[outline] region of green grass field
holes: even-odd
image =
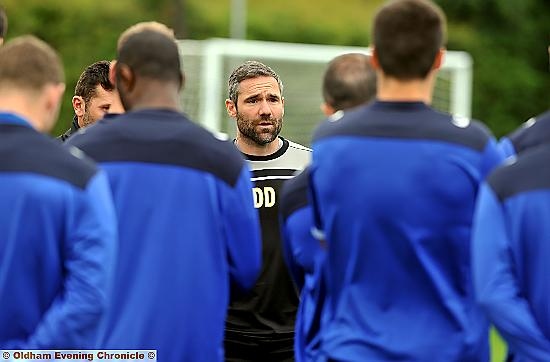
[[[501,338],[498,334],[496,330],[492,327],[490,335],[491,357],[491,362],[501,362],[505,361],[507,350],[505,342]]]

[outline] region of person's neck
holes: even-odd
[[[151,97],[145,97],[140,99],[136,99],[133,104],[130,110],[134,111],[146,109],[164,109],[176,111],[181,111],[181,107],[178,99],[173,97],[168,97],[156,96],[152,95]]]
[[[31,124],[34,129],[40,132],[46,132],[44,125],[40,120],[40,118],[32,104],[32,100],[21,97],[7,95],[6,97],[1,97],[0,104],[0,112],[12,113],[24,119]]]
[[[131,101],[132,105],[130,110],[153,109],[167,109],[177,111],[181,110],[179,94],[179,88],[175,85],[155,81],[151,81],[146,83],[147,82],[140,83],[141,87],[135,91]]]
[[[267,156],[273,154],[279,150],[283,143],[282,138],[278,137],[270,143],[261,145],[257,143],[251,139],[244,136],[238,133],[234,142],[236,146],[242,153],[253,156]]]
[[[433,80],[431,76],[429,76],[425,79],[403,80],[399,80],[394,78],[381,75],[378,79],[377,99],[380,101],[397,101],[412,102],[416,101],[423,102],[431,105],[433,88]]]

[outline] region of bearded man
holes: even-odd
[[[295,317],[299,301],[297,289],[290,276],[282,255],[282,245],[278,213],[280,188],[284,181],[293,177],[296,172],[303,169],[310,161],[311,153],[310,149],[279,136],[282,127],[284,111],[283,85],[278,75],[269,67],[257,61],[248,61],[234,69],[228,80],[229,96],[225,103],[228,114],[236,120],[237,129],[235,145],[249,162],[252,172],[254,203],[259,212],[262,232],[262,270],[254,288],[249,294],[232,299],[228,312],[225,335],[225,355],[227,361],[244,360],[265,360],[292,361]]]

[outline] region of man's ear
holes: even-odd
[[[75,113],[78,117],[82,117],[84,114],[86,110],[86,106],[84,100],[81,96],[73,96],[72,101],[73,108]]]
[[[324,115],[328,117],[329,116],[336,112],[336,111],[332,106],[325,102],[323,102],[322,104],[321,102],[320,108]]]
[[[378,59],[377,51],[375,47],[373,47],[372,50],[372,55],[368,58],[370,59],[370,63],[374,70],[379,70],[380,68],[379,60]]]
[[[45,86],[42,98],[43,106],[42,122],[40,126],[40,131],[44,132],[48,132],[52,129],[56,122],[58,117],[63,95],[65,90],[65,83],[59,83],[57,84],[49,84]]]
[[[179,82],[180,85],[178,90],[180,91],[184,89],[185,85],[185,74],[182,72],[180,72]]]
[[[237,117],[237,108],[234,102],[229,99],[226,99],[225,104],[227,112],[230,117],[235,118]]]
[[[445,48],[440,48],[437,54],[436,55],[432,68],[432,70],[435,70],[440,69],[443,64],[444,60],[444,57],[446,50]]]
[[[56,109],[59,110],[60,105],[61,107],[62,100],[66,87],[64,83],[59,83],[55,85],[54,86],[52,92],[51,101],[51,105],[52,109]]]
[[[114,79],[116,83],[114,84],[118,87],[124,87],[126,92],[132,91],[135,85],[135,77],[133,72],[129,66],[121,63],[113,67]]]
[[[112,60],[109,65],[109,80],[111,84],[115,87],[116,87],[116,72],[115,67],[117,62],[116,60]]]

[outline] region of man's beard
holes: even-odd
[[[236,116],[237,125],[239,132],[245,137],[250,139],[259,145],[265,145],[275,140],[281,131],[283,120],[282,118],[277,119],[269,117],[269,116],[258,119],[253,120],[244,118],[238,111]],[[257,131],[256,129],[261,122],[268,122],[275,126],[272,128],[266,128],[263,130]]]
[[[88,112],[87,108],[83,116],[82,117],[81,122],[82,120],[82,127],[86,127],[93,123],[93,122],[91,119],[89,111]]]

